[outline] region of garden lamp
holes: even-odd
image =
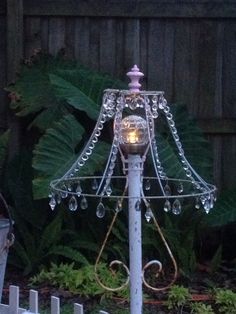
[[[106,204],[107,199],[114,206],[114,215],[96,261],[95,268],[96,279],[103,288],[112,291],[118,291],[130,283],[130,314],[142,314],[142,284],[154,291],[166,290],[175,280],[177,276],[177,267],[176,262],[159,226],[152,209],[152,203],[156,202],[163,203],[163,210],[177,215],[181,213],[182,206],[185,199],[193,198],[197,209],[202,208],[207,214],[212,209],[216,198],[216,187],[206,182],[192,167],[185,155],[172,114],[162,91],[146,91],[140,90],[141,85],[139,81],[143,74],[136,65],[127,73],[131,81],[128,90],[108,89],[104,91],[101,110],[92,134],[78,158],[67,172],[60,178],[52,181],[50,185],[51,191],[51,198],[49,203],[52,210],[63,199],[68,198],[68,207],[72,212],[79,208],[86,209],[90,198],[95,198],[97,202],[96,214],[98,218],[103,218],[107,211]],[[128,220],[129,238],[129,267],[119,260],[112,261],[109,266],[122,265],[127,273],[127,279],[120,287],[112,288],[105,285],[98,276],[98,265],[104,248],[117,217],[122,209],[124,210],[127,201],[129,216]],[[162,270],[162,263],[158,260],[149,261],[146,265],[142,266],[142,238],[141,225],[142,207],[145,208],[145,217],[148,222],[153,222],[157,229],[172,261],[174,270],[173,279],[164,287],[153,287],[146,278],[145,273],[150,266],[158,266],[158,275]],[[105,123],[113,119],[113,139],[104,169],[101,176],[87,176],[79,175],[85,164],[89,163],[89,159],[98,143]],[[155,123],[160,117],[167,126],[172,139],[181,169],[181,174],[177,173],[175,177],[170,177],[167,170],[162,162],[159,152],[159,145],[155,130]],[[150,176],[146,174],[147,163],[154,174]],[[120,175],[119,160],[121,161],[124,174]],[[90,183],[90,190],[87,183]]]

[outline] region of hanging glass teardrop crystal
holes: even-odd
[[[61,193],[60,191],[61,195],[61,198],[66,198],[68,195],[67,188],[65,184],[61,187]]]
[[[181,209],[182,210],[180,201],[177,199],[176,198],[172,206],[172,213],[176,215],[179,215],[181,213]]]
[[[97,190],[98,188],[98,183],[96,178],[94,178],[92,182],[92,187],[91,185],[92,190]]]
[[[210,196],[210,208],[211,210],[214,206],[214,196],[212,193]]]
[[[88,204],[87,200],[83,195],[82,201],[81,199],[80,205],[81,209],[85,210],[86,209],[88,208]]]
[[[67,186],[67,189],[70,193],[72,190],[72,184],[70,182]]]
[[[177,187],[177,191],[180,195],[183,191],[183,184],[180,182]]]
[[[51,210],[54,210],[56,205],[56,200],[54,195],[53,194],[50,200],[49,204],[51,208]]]
[[[106,188],[106,192],[107,196],[110,196],[112,194],[112,190],[110,185]]]
[[[206,200],[203,207],[204,207],[204,209],[207,215],[209,213],[211,208],[210,209],[210,204],[209,200]]]
[[[69,205],[67,206],[69,206],[69,210],[74,211],[76,211],[78,207],[78,205],[77,200],[75,196],[72,196],[69,201]]]
[[[120,212],[122,209],[122,204],[121,200],[118,200],[116,204],[115,210],[116,212]]]
[[[151,189],[151,184],[149,179],[148,178],[145,182],[144,187],[145,190],[147,191]]]
[[[167,183],[164,188],[164,191],[166,196],[170,196],[171,194],[171,190],[169,185]]]
[[[56,200],[57,204],[60,204],[62,199],[61,194],[59,193],[57,194],[56,195]]]
[[[96,216],[99,218],[103,218],[105,215],[105,208],[102,202],[100,202],[97,207],[96,212]]]
[[[163,208],[165,212],[170,212],[171,210],[171,204],[169,200],[166,200],[164,204],[164,208]]]
[[[201,205],[199,198],[197,196],[195,203],[195,207],[196,209],[200,209]]]
[[[82,189],[80,183],[78,183],[76,188],[76,192],[75,190],[77,196],[79,197],[81,195],[82,191]]]
[[[152,211],[150,207],[151,206],[148,206],[145,213],[145,217],[147,222],[151,222],[150,221],[153,216]]]
[[[135,204],[135,209],[136,211],[140,211],[141,209],[141,204],[140,200],[137,200]]]

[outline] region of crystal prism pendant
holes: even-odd
[[[102,202],[100,202],[97,207],[96,212],[96,216],[99,218],[103,218],[105,215],[105,208]]]
[[[97,190],[98,188],[98,183],[96,178],[94,178],[92,182],[92,187],[91,185],[92,190]]]
[[[173,204],[172,207],[172,213],[176,215],[179,215],[180,214],[182,209],[181,208],[181,204],[179,200],[177,199],[176,199]]]
[[[144,187],[145,190],[147,191],[151,189],[150,179],[149,181],[148,178],[145,182]]]
[[[140,211],[141,209],[140,204],[141,206],[141,204],[140,200],[137,200],[135,204],[135,209],[136,211]]]
[[[108,195],[109,197],[112,193],[112,190],[110,185],[109,185],[106,190],[107,197]]]
[[[177,187],[177,191],[180,195],[183,191],[183,184],[181,183],[179,183]]]
[[[167,183],[164,188],[164,191],[166,196],[170,196],[171,194],[171,190],[169,185]]]
[[[80,203],[81,210],[82,208],[84,210],[88,208],[88,203],[86,198],[84,197],[83,197]]]
[[[122,209],[122,204],[121,200],[118,200],[115,208],[115,212],[120,212]]]
[[[203,207],[204,207],[204,209],[207,215],[209,213],[211,208],[210,209],[210,204],[209,200],[206,200]]]
[[[61,187],[62,192],[61,190],[61,198],[66,198],[68,195],[67,188],[65,184]]]
[[[56,200],[57,204],[60,204],[62,200],[61,194],[59,193],[57,194],[56,195]]]
[[[51,210],[54,210],[57,203],[56,202],[55,196],[53,194],[50,200],[49,204],[51,208]]]
[[[196,198],[195,204],[195,208],[198,209],[200,209],[201,205],[199,198]]]
[[[169,200],[166,200],[164,204],[164,208],[163,208],[165,212],[170,212],[171,210],[171,205]]]
[[[150,221],[153,216],[152,211],[150,207],[151,206],[148,206],[145,213],[145,217],[147,222],[151,222]]]
[[[72,211],[76,211],[78,207],[78,205],[77,200],[75,196],[72,196],[69,201],[69,205],[67,206],[69,206],[69,210]]]
[[[76,192],[75,190],[77,196],[79,197],[81,195],[82,191],[82,189],[80,184],[79,182],[76,188]]]
[[[212,193],[210,196],[210,208],[211,210],[214,206],[214,196]]]

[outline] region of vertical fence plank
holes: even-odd
[[[6,129],[7,125],[6,112],[7,108],[6,103],[6,94],[4,90],[3,89],[6,84],[6,17],[4,16],[0,16],[0,132]]]
[[[51,299],[51,314],[60,314],[60,299],[56,297],[52,296]]]
[[[7,77],[8,83],[14,82],[16,78],[16,74],[19,69],[20,60],[22,59],[23,55],[23,4],[22,0],[8,0],[7,3],[7,57],[8,55],[7,64]]]
[[[49,19],[49,30],[48,45],[48,49],[50,54],[55,55],[59,53],[64,47],[65,49],[65,18],[63,17],[54,17]]]
[[[41,47],[41,37],[40,39],[41,31],[41,19],[36,17],[26,17],[24,22],[25,30],[24,35],[25,33],[24,50],[24,58],[28,58],[33,55],[36,49],[40,49]]]
[[[101,26],[100,39],[100,69],[105,72],[110,74],[111,75],[115,75],[115,61],[114,63],[115,57],[115,43],[116,39],[114,35],[115,34],[114,21],[113,19],[104,19],[100,22],[102,22]]]
[[[17,73],[19,70],[21,60],[23,56],[23,0],[8,0],[7,3],[7,82],[10,83],[15,82]],[[12,159],[15,154],[19,151],[20,141],[20,126],[18,118],[12,114],[8,120],[9,127],[11,131],[9,146],[9,159]]]
[[[124,34],[125,38],[124,47],[124,52],[125,56],[124,61],[125,70],[129,70],[134,64],[140,65],[140,20],[138,19],[127,19],[125,22],[125,30]]]
[[[36,314],[38,314],[38,292],[34,290],[30,290],[29,308],[30,311]]]
[[[9,314],[14,314],[18,313],[19,305],[19,287],[11,285],[9,291]]]
[[[74,303],[74,314],[84,314],[83,307],[83,305],[76,303]]]
[[[74,48],[75,58],[84,65],[88,66],[89,64],[89,20],[88,16],[83,18],[77,18],[75,24],[75,32],[74,43],[75,47]]]

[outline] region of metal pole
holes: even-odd
[[[140,155],[128,155],[128,180],[129,206],[129,247],[130,269],[130,314],[142,314],[142,303],[143,305],[142,296],[142,252],[141,229],[141,211],[136,208],[136,204],[140,201],[141,191],[140,184],[141,186],[142,161]]]

